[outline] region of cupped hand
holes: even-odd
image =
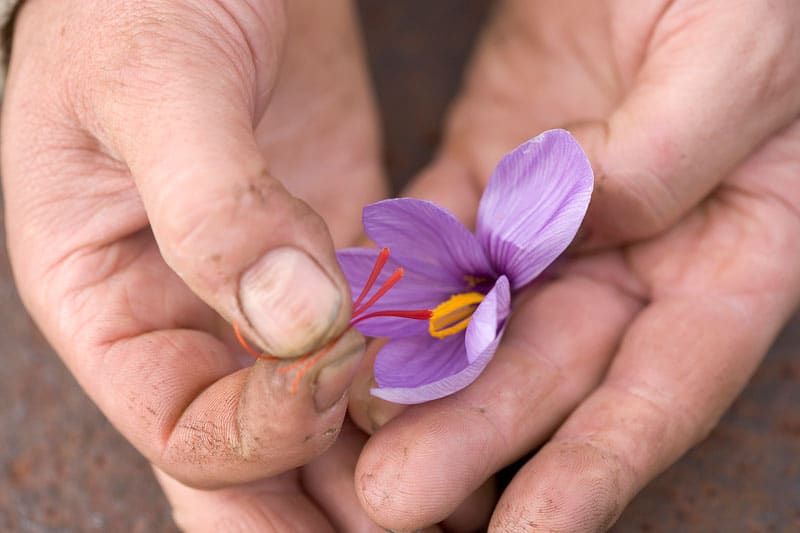
[[[520,0],[500,4],[478,47],[461,94],[451,112],[441,153],[407,193],[437,201],[469,224],[473,223],[480,194],[500,156],[540,131],[558,126],[570,129],[588,151],[597,179],[586,225],[571,257],[549,278],[518,294],[504,340],[485,372],[468,388],[441,400],[403,409],[368,396],[365,385],[351,395],[351,413],[360,426],[374,433],[360,457],[356,473],[357,492],[371,517],[385,527],[404,531],[438,521],[502,467],[538,449],[505,490],[492,516],[490,529],[500,531],[594,531],[607,529],[639,490],[707,434],[743,387],[800,299],[800,84],[798,12],[790,2],[702,2],[664,1],[634,7],[628,2],[527,2]]]
[[[154,464],[181,526],[190,530],[269,528],[314,531],[372,529],[355,498],[351,478],[361,438],[353,432],[307,468],[296,469],[324,452],[338,436],[347,405],[347,388],[363,350],[363,339],[354,331],[340,337],[349,319],[349,292],[332,251],[359,235],[360,206],[383,196],[376,119],[350,3],[280,2],[151,0],[144,2],[48,1],[29,0],[19,13],[4,101],[2,159],[9,248],[20,293],[33,317],[86,391],[119,430]],[[292,357],[313,352],[337,338],[331,352],[297,380],[298,369],[284,359],[251,361],[232,337],[230,323],[236,320],[252,343],[275,356]]]

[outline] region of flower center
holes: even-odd
[[[474,292],[456,294],[440,304],[433,310],[429,322],[429,332],[432,337],[441,339],[466,329],[471,319],[474,312],[485,296],[483,294]]]

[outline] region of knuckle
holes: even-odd
[[[230,228],[241,224],[241,220],[251,217],[253,213],[273,211],[275,201],[274,184],[244,180],[242,184],[214,183],[199,186],[191,197],[187,197],[186,190],[194,180],[194,169],[184,169],[183,175],[174,177],[167,183],[157,185],[154,214],[161,236],[171,255],[177,258],[196,259],[198,255],[218,253],[226,244],[223,236]]]
[[[669,177],[655,173],[645,169],[613,172],[601,176],[597,188],[597,196],[611,203],[619,215],[611,218],[620,222],[614,230],[625,238],[632,239],[646,238],[666,230],[676,222],[682,213],[682,206],[669,184]]]
[[[84,13],[77,24],[101,29],[85,42],[75,44],[75,57],[68,62],[81,65],[73,77],[78,80],[75,106],[95,136],[105,139],[113,133],[106,131],[107,122],[113,123],[134,110],[150,113],[160,108],[165,100],[191,98],[200,90],[209,90],[208,73],[215,72],[215,86],[246,102],[252,98],[248,89],[256,80],[256,64],[247,36],[220,2],[209,2],[202,7],[185,2],[115,2],[114,6],[92,13]]]
[[[229,203],[223,199],[204,200],[198,196],[189,205],[178,198],[171,202],[169,196],[164,204],[168,206],[166,212],[154,215],[157,235],[163,255],[169,264],[180,271],[184,266],[193,264],[199,258],[217,253],[221,237],[218,232],[228,222]]]
[[[307,214],[295,207],[298,202],[291,198],[281,184],[263,171],[263,163],[256,158],[251,162],[231,162],[230,174],[243,177],[232,180],[218,180],[202,168],[184,168],[177,170],[178,174],[169,172],[174,165],[170,163],[158,169],[157,175],[172,175],[170,179],[162,183],[153,183],[149,176],[142,179],[143,187],[151,191],[145,201],[149,206],[150,219],[163,256],[172,269],[193,287],[215,291],[221,287],[236,281],[244,267],[251,264],[259,254],[264,252],[269,240],[285,242]],[[255,240],[253,236],[257,229],[268,232],[263,240]],[[190,197],[186,191],[191,188],[194,192]]]
[[[97,63],[97,73],[108,72],[112,74],[127,72],[138,77],[145,74],[163,73],[164,67],[174,68],[176,61],[188,67],[213,61],[216,67],[231,68],[243,67],[248,61],[249,51],[244,34],[223,21],[222,9],[215,9],[216,2],[209,3],[206,9],[188,6],[183,2],[165,2],[129,3],[125,2],[112,14],[107,16],[106,31],[98,34],[97,39],[107,47],[90,50],[91,55],[101,56],[105,60]],[[205,61],[198,63],[196,58],[201,53]],[[163,78],[151,80],[162,84]]]
[[[218,204],[206,207],[202,204],[188,208],[187,212],[175,216],[156,229],[156,237],[161,255],[171,270],[199,295],[208,297],[227,287],[231,286],[239,272],[239,265],[226,243],[238,237],[224,232],[230,223],[226,214]]]
[[[670,440],[670,434],[694,436],[693,442],[701,440],[703,434],[713,428],[716,423],[707,416],[705,406],[695,405],[695,402],[685,401],[680,397],[667,393],[664,388],[660,389],[643,382],[630,383],[614,385],[630,405],[637,404],[644,414],[643,416],[651,421],[651,427],[658,428],[664,433],[659,437],[663,440]]]

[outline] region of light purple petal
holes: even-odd
[[[477,378],[494,355],[503,333],[506,319],[510,311],[510,290],[508,280],[503,275],[476,310],[465,334],[453,335],[441,340],[426,336],[409,337],[390,341],[377,356],[375,367],[375,377],[379,387],[370,391],[375,396],[395,403],[414,404],[441,398],[463,389]]]
[[[593,186],[593,174],[588,160],[580,146],[566,130],[549,130],[521,145],[502,159],[491,177],[480,203],[477,224],[477,235],[488,254],[495,269],[509,277],[512,287],[516,289],[528,283],[543,271],[571,242],[582,221],[588,206]]]
[[[365,313],[389,310],[409,310],[432,309],[448,298],[453,294],[464,290],[464,284],[450,284],[430,279],[406,268],[403,278],[371,307]],[[337,258],[350,286],[352,297],[354,301],[361,292],[372,271],[380,250],[369,248],[351,248],[337,251]],[[389,317],[370,318],[354,326],[364,335],[375,337],[402,337],[410,335],[428,335],[428,320],[413,320]],[[400,265],[390,257],[370,292],[363,301],[367,301]]]
[[[448,211],[431,202],[408,198],[400,198],[381,201],[365,207],[363,213],[363,223],[366,234],[379,246],[389,248],[393,258],[405,268],[443,282],[464,282],[464,275],[495,277],[491,265],[475,235],[470,231]]]
[[[497,281],[493,289],[487,295],[475,311],[467,328],[465,341],[468,359],[472,362],[480,358],[491,344],[495,342],[510,312],[511,299],[509,281],[506,276],[501,276]]]
[[[383,389],[399,387],[407,390],[441,380],[462,370],[468,365],[464,340],[465,336],[463,332],[441,339],[435,338],[427,334],[390,340],[380,351],[374,364],[374,373],[377,384]]]

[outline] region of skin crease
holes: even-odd
[[[110,2],[28,0],[19,15],[4,103],[2,161],[9,247],[20,293],[34,318],[84,388],[111,421],[153,464],[180,527],[188,531],[382,531],[362,512],[353,488],[353,470],[364,436],[345,424],[344,437],[336,440],[348,400],[346,392],[362,341],[357,335],[346,336],[324,362],[305,375],[295,396],[288,393],[294,374],[279,374],[290,363],[261,362],[242,370],[243,354],[231,335],[230,293],[223,287],[210,290],[207,281],[236,275],[263,242],[289,242],[317,254],[317,261],[342,283],[332,248],[351,244],[360,233],[360,207],[386,195],[379,155],[378,123],[350,2],[301,2],[192,2],[186,1]],[[314,394],[325,371],[334,372],[325,397],[333,406],[316,411]],[[186,165],[196,170],[191,188],[175,184],[175,172]],[[170,234],[171,227],[193,218],[202,222],[186,235]],[[263,173],[265,169],[316,210],[320,218]],[[335,474],[339,490],[324,492],[318,486]]]
[[[359,207],[384,195],[374,114],[357,42],[340,37],[353,34],[351,11],[335,3],[328,13],[294,1],[286,14],[279,3],[150,1],[140,4],[30,0],[19,18],[3,116],[3,176],[11,255],[21,294],[37,321],[82,385],[116,426],[153,462],[183,529],[227,529],[362,530],[375,522],[396,529],[412,529],[444,519],[501,466],[557,433],[515,479],[494,511],[493,527],[501,531],[540,529],[597,530],[609,525],[637,490],[707,432],[746,380],[798,299],[798,151],[796,71],[797,23],[789,2],[684,2],[654,2],[633,12],[625,2],[598,2],[590,12],[580,2],[503,2],[483,38],[461,96],[453,110],[441,155],[410,191],[437,201],[470,223],[484,182],[501,154],[542,129],[568,125],[589,151],[599,180],[583,247],[606,250],[576,258],[555,282],[520,295],[503,350],[478,383],[451,398],[410,409],[377,433],[360,457],[354,491],[315,491],[334,471],[347,489],[363,438],[347,424],[335,445],[304,469],[291,469],[322,453],[336,437],[346,397],[320,416],[312,413],[312,372],[285,409],[255,410],[232,424],[230,406],[261,384],[266,399],[287,399],[287,380],[268,362],[243,372],[228,328],[230,293],[209,283],[247,260],[267,228],[302,228],[281,237],[308,247],[336,278],[329,239],[320,220],[271,180],[222,206],[200,203],[190,212],[169,195],[171,172],[197,158],[219,175],[263,176],[264,168],[321,214],[339,247],[357,238]],[[359,394],[351,404],[353,417],[371,430],[395,413]],[[196,233],[188,222],[223,213],[227,237],[203,240],[216,226],[205,221]],[[166,148],[185,137],[195,142],[182,161]],[[219,249],[222,265],[187,274],[180,265],[215,265],[215,253]],[[177,244],[159,230],[178,220]],[[217,194],[231,190],[227,180],[205,184]],[[250,216],[238,233],[227,226]]]
[[[360,500],[371,517],[387,528],[407,531],[440,520],[495,471],[542,445],[505,490],[491,518],[491,531],[603,531],[612,525],[634,494],[707,434],[743,387],[800,299],[800,120],[799,14],[791,1],[649,2],[631,10],[628,2],[546,1],[500,2],[480,40],[460,94],[451,110],[441,152],[406,193],[436,201],[472,225],[481,191],[499,157],[538,131],[567,126],[587,150],[596,173],[596,191],[571,261],[562,264],[554,281],[540,283],[517,295],[509,328],[493,361],[475,383],[451,397],[406,409],[369,396],[371,347],[351,395],[351,417],[372,436],[361,455],[356,472]]]

